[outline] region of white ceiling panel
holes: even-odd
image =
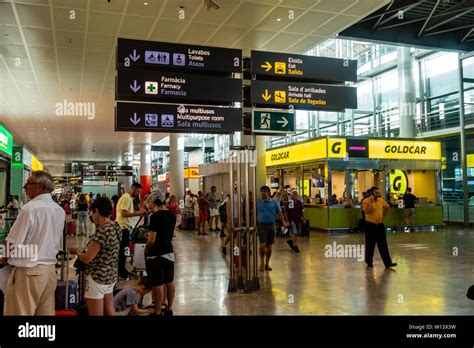
[[[0,46],[0,52],[4,57],[15,58],[19,57],[22,58],[27,58],[26,50],[24,46],[20,45],[4,44]]]
[[[254,48],[259,47],[272,37],[276,33],[271,31],[257,30],[252,30],[252,31],[243,36],[235,45],[236,47],[245,48]]]
[[[10,3],[0,2],[0,23],[5,24],[13,25],[17,25],[12,8],[12,6]]]
[[[187,21],[191,20],[195,14],[198,9],[203,5],[203,1],[189,0],[176,0],[172,1],[167,1],[163,11],[161,14],[161,18],[165,18],[167,19]],[[184,8],[184,19],[180,18],[182,11],[180,14],[180,7]],[[137,1],[138,4],[141,1]]]
[[[322,11],[330,12],[338,14],[349,8],[354,7],[358,5],[359,1],[349,0],[320,0],[319,4],[314,8],[315,10]],[[381,3],[381,1],[378,2]]]
[[[216,24],[223,24],[226,18],[227,17],[240,6],[240,1],[234,0],[219,0],[218,2],[220,9],[217,11],[213,9],[208,10],[206,6],[202,6],[194,20],[199,23]]]
[[[265,17],[273,8],[273,6],[253,3],[243,3],[234,13],[231,17],[226,23],[226,25],[233,26],[237,26],[242,27],[249,28],[253,27]]]
[[[56,30],[56,33],[57,47],[76,49],[83,49],[84,45],[84,39],[85,33],[81,32],[75,32]]]
[[[22,28],[25,36],[26,42],[30,45],[32,45],[54,47],[53,31],[49,29],[26,28]]]
[[[156,17],[159,13],[165,1],[163,0],[145,0],[143,1],[139,0],[134,1],[130,1],[127,11],[128,14],[136,15],[146,17]],[[171,2],[176,3],[176,0],[172,0]],[[145,1],[149,5],[144,5]]]
[[[61,64],[66,63],[72,63],[76,65],[77,67],[77,65],[82,63],[82,58],[83,50],[73,49],[62,48],[58,49],[58,58],[61,63]]]
[[[154,18],[148,17],[130,16],[125,16],[121,27],[119,36],[125,38],[127,37],[137,39],[145,39],[150,31],[154,21]]]
[[[116,44],[116,39],[114,36],[99,34],[89,34],[87,38],[87,45],[86,50],[91,51],[102,51],[111,52],[114,48]]]
[[[299,40],[301,36],[296,34],[282,33],[280,33],[270,41],[266,43],[265,44],[262,48],[262,49],[266,50],[275,51],[277,52],[286,50],[288,47],[292,45]]]
[[[70,9],[86,9],[88,0],[52,0],[52,3],[54,7],[62,7]],[[105,2],[107,1],[98,0],[94,0],[92,1],[101,2]]]
[[[16,4],[15,6],[17,10],[20,20],[22,26],[32,27],[39,28],[44,28],[51,29],[51,19],[50,14],[49,7],[32,5]]]
[[[90,6],[91,10],[96,11],[100,11],[110,13],[122,13],[124,9],[127,2],[126,0],[114,0],[110,2],[106,1],[92,1],[90,2]],[[131,1],[134,2],[136,1]]]
[[[264,19],[257,25],[257,28],[266,30],[279,31],[294,22],[296,18],[298,18],[304,11],[300,9],[292,9],[294,15],[293,20],[289,18],[288,8],[278,7],[273,11]]]
[[[49,47],[45,47],[29,46],[29,51],[33,60],[38,61],[56,61],[55,50]]]
[[[23,44],[23,42],[20,33],[17,26],[4,25],[0,25],[0,43],[19,44]]]
[[[300,18],[289,25],[285,30],[285,32],[297,33],[302,34],[307,34],[315,28],[319,26],[323,23],[328,21],[334,15],[323,12],[311,11],[305,14]]]
[[[180,38],[183,43],[187,43],[204,44],[208,39],[211,35],[218,27],[217,25],[213,25],[197,23],[195,23],[188,26],[186,30]]]
[[[54,8],[53,13],[54,11],[54,22],[55,28],[60,30],[81,31],[85,30],[87,12],[83,10],[75,9],[73,10],[65,8]],[[75,13],[71,13],[72,10]]]
[[[230,42],[234,42],[241,38],[243,34],[248,30],[244,28],[230,27],[226,27],[224,26],[219,29],[215,34],[208,42],[208,44],[216,46],[224,46]]]
[[[112,35],[116,34],[119,27],[120,21],[122,16],[119,14],[112,14],[96,12],[91,12],[89,19],[88,28],[88,32],[95,33],[111,34]]]
[[[154,30],[150,36],[150,40],[156,40],[160,41],[173,42],[177,39],[180,34],[184,29],[186,23],[183,21],[170,20],[160,19],[154,29]]]

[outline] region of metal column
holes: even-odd
[[[458,56],[459,84],[459,102],[460,132],[461,158],[462,182],[463,189],[464,221],[464,226],[469,226],[469,196],[467,176],[467,162],[466,145],[465,122],[464,87],[463,60],[463,57],[460,53]]]
[[[234,166],[232,161],[230,161],[229,166],[229,185],[231,193],[230,196],[230,218],[229,216],[230,226],[229,231],[231,236],[230,241],[230,271],[228,288],[228,292],[235,292],[237,291],[235,275],[233,259],[234,251],[234,239],[235,235],[234,226],[234,209],[235,209],[234,205],[233,178],[233,174]],[[233,134],[229,134],[229,148],[232,148],[233,144]]]

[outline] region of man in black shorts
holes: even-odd
[[[172,242],[176,221],[176,217],[164,206],[164,202],[159,198],[154,201],[155,213],[151,215],[148,235],[145,249],[146,263],[146,269],[155,299],[155,315],[173,316],[172,308],[175,294],[174,277],[174,254]],[[166,286],[167,305],[167,309],[162,312],[161,308],[164,298],[164,286]]]
[[[270,188],[267,186],[262,186],[260,190],[262,198],[258,200],[256,204],[257,222],[257,230],[259,235],[260,245],[260,272],[265,270],[270,271],[272,270],[269,263],[272,252],[272,245],[274,242],[276,225],[275,224],[277,217],[281,219],[285,227],[289,227],[283,215],[279,204],[274,199],[270,197]]]
[[[411,193],[412,191],[410,187],[408,187],[406,192],[403,196],[404,210],[404,214],[405,220],[407,225],[405,229],[405,232],[414,232],[413,225],[414,225],[415,213],[415,206],[416,196]]]

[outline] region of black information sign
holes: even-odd
[[[368,147],[369,149],[368,140],[366,139],[347,139],[346,142],[346,150],[348,154],[349,157],[354,158],[368,158],[369,156],[369,152]]]
[[[272,105],[273,106],[292,106],[296,109],[323,110],[341,110],[346,108],[353,109],[357,109],[357,90],[353,87],[325,85],[306,83],[280,82],[259,81],[252,81],[251,96],[251,103],[264,106]]]
[[[117,69],[127,68],[138,69],[164,69],[168,70],[173,69],[223,73],[237,73],[241,72],[241,63],[242,51],[238,49],[217,48],[213,47],[190,45],[148,41],[124,39],[119,38],[117,52]]]
[[[84,177],[99,176],[106,176],[106,171],[96,170],[91,170],[83,172],[80,174]]]
[[[266,75],[284,78],[293,78],[319,81],[336,82],[343,82],[348,81],[357,82],[357,61],[353,60],[290,54],[256,51],[251,51],[251,73],[258,75]]]
[[[223,77],[207,76],[203,76],[166,72],[126,70],[119,70],[116,92],[116,99],[125,100],[134,100],[156,102],[199,103],[212,104],[242,102],[242,80]]]
[[[124,103],[118,102],[116,108],[115,131],[172,132],[213,133],[230,133],[242,130],[242,113],[240,108],[181,105],[153,104],[131,103]]]

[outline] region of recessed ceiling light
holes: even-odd
[[[26,84],[25,87],[29,88],[29,86],[30,85]]]
[[[46,130],[45,126],[43,129]]]
[[[281,21],[281,18],[277,18],[277,21]]]
[[[147,6],[148,6],[148,2],[144,2],[144,5]]]

